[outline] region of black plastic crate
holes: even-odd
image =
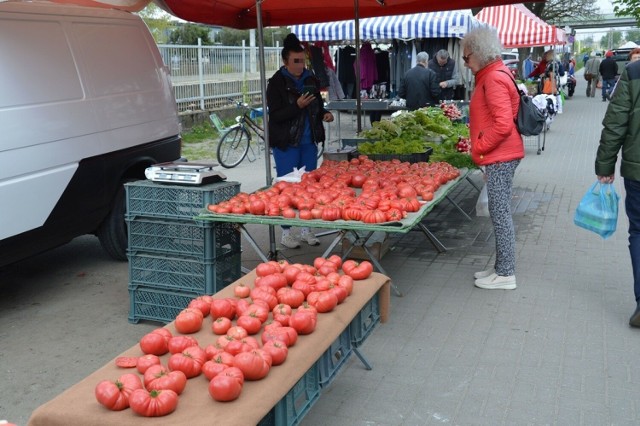
[[[351,334],[352,347],[358,348],[366,339],[380,322],[380,308],[378,295],[376,294],[367,302],[352,321],[349,326]]]
[[[221,182],[198,186],[174,185],[154,182],[147,180],[126,183],[127,216],[131,218],[138,216],[145,216],[175,219],[191,219],[199,214],[209,204],[215,204],[230,199],[240,191],[240,182]]]
[[[258,426],[292,426],[300,424],[302,419],[310,409],[320,396],[319,370],[316,362],[294,386],[258,424]]]
[[[218,257],[212,261],[203,261],[192,257],[166,256],[147,253],[129,253],[129,285],[133,287],[143,287],[180,292],[202,294],[213,294],[239,279],[241,275],[241,252],[237,250]]]
[[[316,363],[319,367],[320,383],[320,387],[324,387],[331,383],[336,376],[338,372],[344,365],[352,353],[353,352],[350,327],[347,327],[318,360]]]
[[[368,158],[375,161],[388,161],[397,159],[403,162],[415,163],[422,162],[428,162],[431,154],[433,152],[433,148],[427,147],[426,151],[421,153],[403,154],[367,154]]]
[[[198,297],[198,294],[192,293],[179,293],[139,286],[140,287],[129,287],[130,301],[129,322],[136,323],[142,320],[148,320],[160,322],[165,324],[173,321],[180,312],[187,307],[192,299]]]
[[[241,238],[240,233],[233,224],[220,222],[207,222],[188,220],[173,220],[144,217],[138,217],[134,219],[127,218],[128,228],[128,249],[130,253],[139,252],[145,252],[183,256],[192,256],[197,257],[205,262],[210,262],[230,252],[240,251]]]

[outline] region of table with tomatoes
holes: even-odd
[[[366,159],[346,161],[325,161],[320,168],[312,172],[304,174],[300,183],[279,182],[267,189],[250,194],[240,193],[231,199],[215,205],[209,205],[206,211],[197,216],[196,220],[236,223],[241,233],[264,261],[270,260],[243,225],[250,224],[301,226],[337,230],[337,235],[322,255],[326,258],[349,232],[356,238],[353,247],[362,247],[378,271],[386,274],[378,259],[367,249],[366,243],[376,230],[386,233],[406,233],[415,228],[420,229],[439,252],[447,251],[445,247],[424,223],[425,218],[437,204],[446,198],[468,217],[448,195],[459,183],[468,178],[471,169],[457,169],[447,163],[403,163],[399,161],[373,161]],[[392,285],[394,292],[401,295],[397,287]]]
[[[228,344],[235,348],[225,348],[226,355],[236,352],[234,366],[218,374],[205,368],[206,362],[198,372],[192,367],[195,361],[203,357],[209,358],[207,352],[220,345],[219,340],[239,331],[240,318],[246,317],[243,330],[251,330],[251,323],[260,312],[258,304],[248,306],[231,327],[225,327],[224,312],[227,300],[234,299],[239,309],[242,301],[258,300],[257,291],[271,285],[277,272],[269,273],[256,269],[214,295],[198,297],[167,326],[156,329],[141,337],[140,342],[55,398],[36,409],[29,420],[29,426],[141,425],[150,423],[147,416],[154,416],[153,425],[257,425],[315,364],[371,300],[377,297],[380,309],[380,321],[385,322],[388,317],[390,286],[389,277],[374,272],[363,280],[354,279],[350,287],[351,293],[329,311],[322,314],[320,299],[314,302],[318,311],[313,330],[306,335],[304,323],[310,315],[302,304],[297,322],[286,328],[299,327],[295,344],[288,345],[288,352],[281,364],[276,362],[277,350],[270,355],[269,369],[253,368],[258,353],[281,347],[286,336],[277,327],[268,329],[265,324],[258,338],[262,343],[260,350],[242,350],[241,345],[249,344],[249,339],[230,339]],[[233,375],[233,369],[243,371],[242,392],[236,389],[239,378]],[[253,299],[243,298],[246,288],[250,291]],[[268,316],[273,320],[277,314],[277,306]],[[281,264],[283,276],[291,273]],[[218,365],[209,361],[209,368],[215,369]],[[223,336],[218,327],[228,328]],[[329,258],[324,263],[329,263],[338,261]],[[330,280],[333,269],[325,276]],[[295,283],[302,272],[293,277]],[[349,270],[343,267],[340,276]],[[284,288],[295,289],[293,284]],[[212,314],[203,317],[205,311]],[[272,265],[258,265],[265,268]]]

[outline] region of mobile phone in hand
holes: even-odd
[[[313,85],[304,85],[303,90],[303,94],[315,94],[317,90],[317,88]]]

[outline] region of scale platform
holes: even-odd
[[[219,164],[215,163],[210,163],[168,162],[152,165],[145,170],[145,175],[150,181],[176,184],[195,185],[199,185],[219,182],[228,179],[225,175],[219,171],[213,169]]]

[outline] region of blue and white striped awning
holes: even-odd
[[[395,39],[436,38],[454,37],[461,38],[471,29],[479,25],[478,21],[472,16],[470,11],[442,11],[444,12],[421,13],[405,15],[365,18],[360,20],[360,39],[381,41]],[[346,41],[355,40],[354,20],[298,25],[291,26],[291,31],[296,34],[301,41]]]

